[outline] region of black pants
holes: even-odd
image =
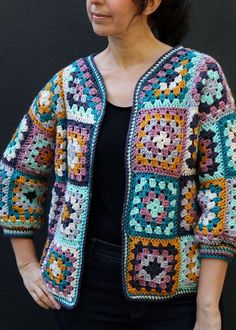
[[[59,330],[193,330],[196,318],[196,295],[192,294],[187,297],[177,297],[171,300],[158,302],[154,301],[149,302],[131,301],[126,299],[122,291],[121,272],[121,247],[90,236],[86,246],[86,255],[81,285],[79,301],[77,306],[73,309],[68,310],[63,307],[59,310],[53,310],[54,314],[59,325]],[[220,303],[220,307],[223,326],[223,304],[221,298]]]

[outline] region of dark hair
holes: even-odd
[[[157,10],[148,16],[148,23],[154,35],[157,35],[158,39],[163,42],[172,46],[178,45],[188,32],[189,28],[189,22],[190,2],[187,0],[163,0]],[[148,3],[148,0],[133,0],[138,9],[136,15],[140,15],[145,9]]]

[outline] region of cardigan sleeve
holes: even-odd
[[[199,134],[197,160],[197,196],[200,212],[200,216],[194,229],[195,233],[195,237],[200,247],[200,258],[214,258],[221,259],[231,262],[236,252],[236,116],[235,101],[221,66],[214,58],[209,55],[205,54],[197,75],[197,92],[195,96],[199,102]]]
[[[52,170],[54,162],[56,128],[57,118],[63,110],[64,102],[62,80],[63,68],[52,76],[34,98],[26,113],[23,115],[4,150],[0,159],[0,225],[3,230],[3,235],[9,237],[20,237],[29,238],[33,236],[35,230],[40,229],[45,221],[45,207],[46,195],[48,188],[48,174]]]

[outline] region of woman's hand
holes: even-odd
[[[193,330],[221,330],[222,325],[221,324],[221,314],[219,308],[215,307],[214,308],[210,307],[204,307],[200,305],[201,306],[197,306],[196,322]]]
[[[37,304],[46,309],[52,308],[53,309],[60,309],[61,306],[57,302],[49,291],[46,285],[41,273],[40,264],[38,260],[33,260],[29,262],[28,262],[20,267],[19,266],[19,271],[23,280],[23,282],[26,288]]]

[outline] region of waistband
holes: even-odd
[[[120,258],[122,250],[122,246],[106,241],[100,239],[95,237],[90,234],[89,234],[87,238],[87,246],[88,250],[94,250],[99,251],[104,254],[117,257]]]

